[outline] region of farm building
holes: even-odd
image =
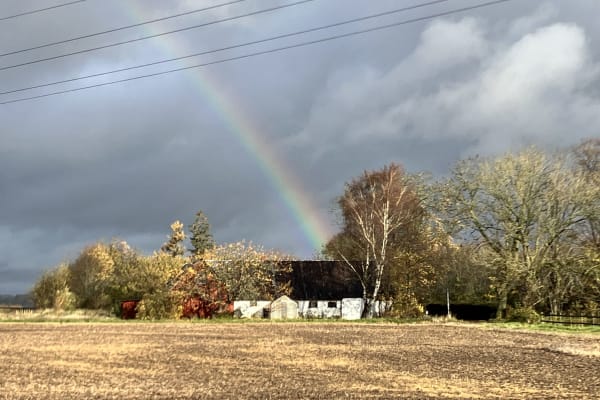
[[[298,301],[299,307],[299,315],[305,318],[338,318],[350,320],[360,319],[364,308],[364,303],[362,298],[343,298],[339,300],[302,300]]]
[[[292,261],[291,284],[292,288],[291,297],[298,300],[299,316],[305,318],[329,318],[360,319],[363,308],[362,293],[362,288],[356,276],[346,265],[343,261]]]
[[[235,301],[234,306],[235,314],[239,316],[261,315],[260,309],[250,309],[250,307],[263,307],[263,313],[265,317],[270,314],[271,318],[277,319],[282,318],[332,318],[359,319],[363,308],[362,303],[362,287],[356,277],[346,266],[343,261],[291,261],[291,272],[279,278],[290,282],[291,288],[290,296],[283,300],[278,299],[272,303],[265,302]],[[286,306],[296,308],[296,317],[282,317],[280,308],[285,301]]]
[[[286,296],[282,297],[272,302],[264,301],[234,301],[234,315],[243,318],[261,318],[282,319],[305,318],[339,318],[349,320],[356,320],[361,318],[364,307],[364,302],[362,298],[345,298],[338,300],[301,300],[295,301]]]
[[[263,318],[267,316],[271,301],[259,301],[239,300],[235,300],[233,304],[233,315],[237,317],[246,318]]]

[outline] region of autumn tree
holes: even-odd
[[[69,264],[69,286],[72,291],[76,295],[78,300],[77,307],[90,309],[109,308],[112,304],[107,292],[109,278],[113,272],[114,262],[110,253],[109,246],[100,242],[84,248],[78,257]]]
[[[229,306],[232,310],[233,302],[228,292],[225,284],[217,279],[212,269],[205,260],[198,260],[192,263],[185,264],[173,281],[171,287],[175,296],[183,301],[191,299],[196,299],[200,300],[202,306],[203,312],[206,312],[205,316],[211,316],[215,313],[226,312]]]
[[[75,308],[77,300],[75,294],[69,289],[70,273],[69,269],[66,264],[62,264],[54,268],[43,273],[36,282],[31,292],[35,306],[39,308],[53,308],[57,310],[68,310]]]
[[[285,294],[290,294],[291,288],[289,281],[285,279],[291,267],[289,263],[290,258],[275,251],[268,251],[261,247],[243,241],[227,244],[214,247],[205,254],[205,259],[215,279],[224,285],[230,300],[271,300]]]
[[[408,237],[416,224],[421,224],[424,213],[414,180],[406,174],[400,165],[392,164],[376,171],[366,171],[359,177],[347,183],[344,194],[337,199],[339,209],[342,229],[326,246],[326,253],[331,257],[338,257],[344,260],[361,282],[365,304],[365,315],[373,315],[373,303],[379,296],[394,255],[398,256],[397,249]]]
[[[176,220],[170,225],[171,233],[168,238],[168,241],[163,244],[161,248],[161,251],[174,257],[184,255],[185,249],[183,242],[185,239],[184,225],[178,220]]]
[[[113,306],[115,312],[119,312],[119,305],[122,300],[136,300],[141,298],[145,292],[146,288],[142,283],[145,281],[145,266],[146,258],[133,249],[124,241],[114,240],[108,247],[108,252],[113,263],[111,274],[107,277],[106,290],[111,299]]]
[[[142,319],[149,319],[178,318],[181,313],[181,309],[182,299],[172,290],[174,281],[187,261],[187,259],[178,255],[174,256],[164,252],[158,252],[148,257],[144,257],[139,266],[135,282],[132,282],[132,290],[142,294],[141,300],[138,306],[138,317]]]
[[[201,256],[208,250],[212,249],[215,244],[214,240],[210,231],[210,225],[206,216],[202,211],[197,211],[194,221],[189,227],[190,235],[190,240],[192,247],[190,250],[193,256]]]
[[[510,296],[514,299],[513,303],[525,307],[534,307],[543,301],[544,284],[540,274],[549,267],[558,268],[556,261],[556,249],[569,243],[577,228],[585,220],[586,184],[566,168],[563,157],[547,155],[535,149],[529,149],[518,154],[510,154],[493,159],[472,158],[459,162],[441,188],[443,195],[438,204],[440,212],[446,216],[446,224],[456,239],[476,244],[493,271],[491,277],[498,301],[498,315],[502,316]]]

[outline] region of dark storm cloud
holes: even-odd
[[[533,2],[518,0],[455,16],[280,53],[212,66],[201,70],[136,81],[32,101],[0,106],[0,196],[0,293],[26,292],[41,270],[75,257],[85,244],[120,237],[146,253],[159,248],[175,218],[188,225],[199,208],[207,214],[219,243],[244,239],[308,258],[313,251],[277,188],[230,127],[235,114],[224,114],[215,94],[244,112],[304,187],[315,206],[326,214],[345,182],[365,169],[374,169],[392,161],[401,162],[410,170],[444,174],[456,159],[475,153],[493,154],[529,144],[550,148],[575,144],[584,136],[594,136],[600,113],[598,1],[593,0]],[[398,1],[364,1],[320,0],[304,5],[156,39],[0,72],[0,91],[109,70],[249,41],[400,7]],[[198,8],[197,1],[88,2],[0,23],[0,53]],[[283,1],[250,2],[78,42],[0,58],[0,67],[57,54],[235,15],[284,3]],[[342,28],[167,65],[30,92],[38,94],[256,51],[354,29]],[[478,3],[474,0],[458,1],[358,25],[362,28]],[[0,16],[40,7],[40,1],[2,1]],[[209,80],[215,92],[202,91],[197,82]],[[23,93],[0,97],[1,101],[28,95]]]

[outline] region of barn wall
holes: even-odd
[[[316,300],[316,307],[310,307],[311,301],[307,300],[297,300],[298,306],[298,313],[301,317],[306,318],[340,318],[342,315],[341,308],[343,303],[339,300],[336,301],[332,300],[327,301],[325,300]],[[329,307],[329,302],[336,303],[336,307]]]
[[[364,307],[364,303],[362,298],[344,298],[340,300],[295,300],[298,306],[298,317],[303,318],[340,318],[350,320],[357,320],[361,318]],[[257,307],[269,310],[271,305],[269,301],[243,301],[236,300],[233,305],[234,309],[234,315],[242,315],[249,307]],[[384,314],[387,302],[377,301],[375,304],[375,310],[379,309],[380,315]],[[329,307],[330,303],[335,303],[335,307]],[[316,306],[311,307],[311,301],[314,305],[316,301]]]
[[[343,298],[342,301],[342,318],[348,320],[357,320],[361,318],[364,307],[364,303],[362,298]]]
[[[268,308],[272,302],[268,301],[255,301],[239,300],[235,300],[233,304],[234,312],[234,314],[238,313],[243,314],[248,308],[252,306],[256,306],[262,308]]]

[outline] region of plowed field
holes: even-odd
[[[206,398],[241,399],[431,398],[551,399],[600,399],[600,336],[522,332],[502,329],[486,329],[469,325],[420,324],[406,325],[327,323],[156,323],[1,323],[0,328],[0,399],[202,399]]]

